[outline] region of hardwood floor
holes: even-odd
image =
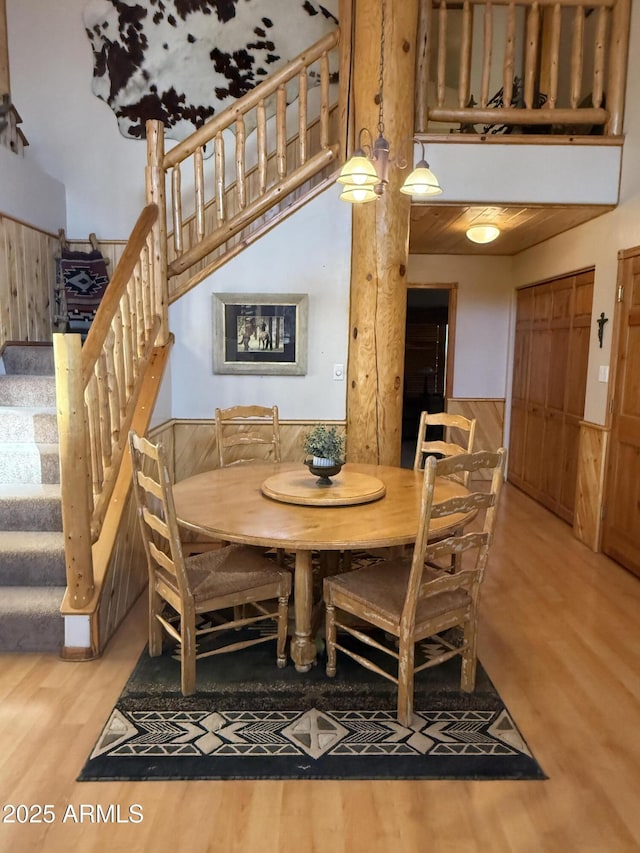
[[[506,486],[483,594],[480,657],[549,779],[529,782],[315,781],[76,783],[76,777],[145,642],[146,603],[140,600],[100,661],[75,664],[42,655],[0,656],[0,804],[52,804],[57,819],[51,824],[0,824],[0,851],[137,851],[279,853],[450,853],[494,852],[623,853],[640,850],[640,623],[640,581],[607,558],[593,553],[573,537],[569,527],[513,487]],[[119,805],[121,821],[127,818],[131,804],[142,805],[142,822],[95,824],[61,820],[69,805],[77,812],[82,804]]]

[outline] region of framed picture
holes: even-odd
[[[307,371],[308,296],[304,294],[243,294],[213,293],[213,372],[222,374],[304,375]]]

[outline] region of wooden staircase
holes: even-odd
[[[126,442],[129,428],[146,432],[172,341],[168,326],[168,305],[323,190],[330,181],[346,139],[345,113],[331,103],[330,84],[340,41],[337,29],[167,153],[160,122],[148,122],[147,205],[137,221],[83,346],[79,335],[54,334],[53,347],[6,348],[4,374],[0,378],[0,428],[5,446],[0,451],[0,651],[59,651],[69,660],[99,656],[147,579],[131,535],[130,473]],[[22,348],[39,363],[26,368],[17,356]],[[314,113],[307,89],[318,83],[318,108]],[[290,95],[297,85],[295,120],[291,120]],[[255,126],[255,149],[247,145],[247,130]],[[231,138],[233,151],[224,152]]]

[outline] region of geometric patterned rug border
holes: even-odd
[[[271,642],[230,654],[201,659],[197,666],[197,694],[186,698],[179,692],[179,665],[168,651],[155,659],[142,655],[119,700],[106,721],[77,781],[221,779],[547,779],[484,669],[479,663],[476,691],[467,695],[459,689],[460,667],[459,658],[423,671],[416,677],[414,718],[410,727],[400,726],[395,715],[395,686],[339,654],[337,678],[326,678],[322,656],[310,673],[297,673],[292,665],[278,671]],[[419,645],[423,658],[438,654],[441,649],[431,642]]]

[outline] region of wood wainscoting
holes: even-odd
[[[59,237],[0,214],[0,346],[8,341],[48,342],[52,340],[53,324],[53,298],[56,274],[55,259],[60,253]],[[126,241],[119,240],[99,241],[100,251],[109,262],[107,270],[112,273],[124,249]],[[88,252],[92,250],[92,244],[87,240],[68,240],[70,250]]]
[[[59,242],[55,236],[0,214],[0,345],[9,341],[47,342],[52,340],[52,325],[51,306],[55,280],[55,257],[59,249]]]
[[[473,450],[495,451],[504,445],[504,426],[505,400],[500,398],[493,399],[489,398],[478,399],[462,398],[449,398],[447,402],[447,413],[461,415],[467,418],[475,418],[477,422]],[[482,472],[482,479],[491,479],[490,473]]]
[[[604,495],[605,467],[610,428],[583,421],[580,426],[574,520],[574,532],[577,538],[594,551],[600,551],[602,517],[602,510]]]
[[[172,421],[172,449],[169,445],[165,430],[163,434],[163,440],[167,449],[169,459],[173,461],[173,475],[176,481],[198,473],[218,467],[218,460],[214,418],[198,420],[176,419]],[[283,461],[295,461],[304,459],[304,436],[318,421],[279,420],[280,429],[281,455]],[[329,425],[335,424],[339,432],[343,432],[345,428],[345,421],[327,421]]]

